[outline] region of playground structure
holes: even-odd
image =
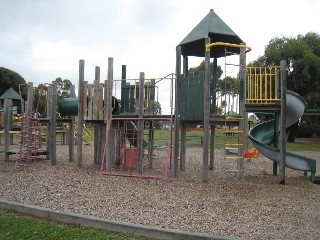
[[[122,65],[122,75],[121,80],[113,80],[113,58],[108,58],[108,78],[104,83],[100,83],[100,68],[96,66],[95,79],[93,84],[89,84],[83,79],[84,71],[84,60],[80,60],[79,97],[78,120],[78,129],[81,128],[80,122],[86,121],[94,124],[94,160],[95,164],[100,164],[101,168],[101,174],[106,175],[129,176],[134,177],[167,179],[168,175],[168,171],[171,159],[171,140],[172,114],[168,115],[154,115],[156,102],[156,93],[157,83],[164,81],[169,81],[171,86],[173,86],[174,77],[172,73],[163,78],[158,78],[146,79],[142,71],[138,79],[127,79],[126,74],[126,66]],[[78,165],[82,166],[82,149],[78,146]],[[165,123],[169,124],[169,130],[155,129]],[[78,142],[82,142],[82,136],[78,133]],[[115,96],[120,92],[119,101]],[[170,105],[172,109],[172,98]],[[167,133],[161,135],[165,130]],[[156,146],[155,141],[160,144]]]
[[[122,76],[120,80],[113,80],[113,58],[108,58],[108,69],[107,80],[100,82],[100,67],[95,67],[95,77],[93,85],[84,79],[84,60],[79,61],[79,80],[78,97],[73,96],[62,100],[58,103],[61,114],[68,117],[60,121],[70,122],[69,160],[74,159],[74,117],[77,116],[77,165],[82,168],[82,148],[84,123],[91,123],[94,128],[94,164],[100,165],[100,171],[102,175],[168,179],[169,169],[173,168],[173,176],[178,177],[180,171],[184,171],[186,163],[186,135],[188,127],[198,125],[203,125],[202,147],[203,169],[202,181],[208,181],[208,171],[214,169],[214,160],[215,134],[217,126],[224,126],[225,136],[235,134],[236,142],[225,142],[225,161],[236,161],[236,169],[225,168],[226,172],[236,173],[239,179],[243,179],[244,165],[244,158],[258,157],[259,152],[274,161],[274,174],[277,174],[277,165],[279,165],[279,183],[285,183],[285,166],[298,170],[311,173],[311,181],[315,182],[316,164],[315,160],[292,154],[286,152],[286,128],[298,120],[303,114],[305,106],[302,96],[286,90],[286,68],[284,60],[279,67],[246,67],[246,53],[251,50],[212,10],[176,48],[176,74],[171,74],[163,78],[146,78],[142,71],[138,79],[126,79],[126,66],[122,65]],[[229,64],[239,68],[238,112],[223,111],[222,101],[217,97],[222,90],[217,88],[217,59],[222,57],[226,58],[232,55],[239,55],[239,64]],[[38,132],[36,125],[42,121],[48,123],[47,148],[45,152],[52,164],[56,164],[56,129],[56,84],[54,81],[49,88],[48,109],[48,119],[39,119],[32,116],[32,107],[27,108],[23,128],[28,139],[35,139],[32,134]],[[156,99],[157,83],[161,81],[167,81],[170,86],[170,115],[155,115]],[[275,120],[257,125],[248,134],[248,113],[267,112],[274,113]],[[205,57],[205,71],[196,76],[188,74],[188,56]],[[28,141],[26,150],[19,152],[27,152],[25,160],[29,157],[34,161],[38,152],[37,143]],[[256,148],[248,151],[247,135],[253,142]],[[165,122],[168,126],[168,130],[160,129]],[[209,67],[213,57],[213,72]],[[215,31],[215,26],[220,26],[219,32]],[[281,132],[278,140],[277,131]],[[5,134],[10,130],[5,129]]]
[[[57,142],[52,139],[56,139],[57,127],[56,105],[57,97],[56,84],[55,82],[48,86],[48,93],[43,89],[37,89],[42,93],[39,93],[37,98],[35,98],[35,92],[36,88],[33,88],[33,82],[19,85],[20,103],[20,117],[16,117],[16,131],[11,131],[12,123],[12,99],[4,99],[4,119],[3,124],[4,132],[3,130],[4,140],[4,151],[5,161],[9,161],[9,156],[14,155],[18,156],[18,160],[16,160],[17,165],[24,166],[30,166],[30,163],[35,163],[38,155],[46,155],[46,159],[50,159],[52,164],[56,164],[56,152],[55,147]],[[41,98],[46,98],[47,110],[47,118],[40,118],[38,112],[39,103]],[[18,140],[18,148],[14,148],[10,149],[10,144],[13,144],[13,135],[17,136]],[[23,89],[26,89],[27,93],[27,102],[23,99],[21,94]],[[66,120],[62,122],[70,122],[70,118]],[[44,149],[43,147],[43,143],[45,143]]]

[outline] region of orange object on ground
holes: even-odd
[[[244,156],[247,158],[257,158],[260,154],[260,152],[255,148],[250,149],[252,150],[244,149]]]

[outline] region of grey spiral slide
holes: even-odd
[[[278,163],[280,160],[280,151],[273,147],[274,139],[274,120],[270,120],[257,125],[249,131],[249,137],[250,139],[261,154],[274,161]],[[296,93],[291,91],[287,91],[286,96],[286,127],[290,126],[297,122],[302,116],[304,112],[306,106],[306,102],[300,95]],[[285,166],[289,168],[302,171],[311,172],[312,182],[315,178],[316,168],[316,161],[312,159],[292,153],[288,152],[287,151],[286,156]]]

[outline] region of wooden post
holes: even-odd
[[[279,180],[278,178],[279,184],[285,185],[285,170],[286,150],[286,93],[287,89],[286,72],[286,62],[287,61],[283,60],[280,62],[281,70],[281,111],[280,115],[281,120],[280,129],[280,151],[279,172]]]
[[[137,145],[139,164],[139,173],[141,174],[143,173],[144,155],[144,143],[144,122],[143,120],[139,120],[138,123],[138,147]],[[139,79],[139,89],[138,110],[138,114],[139,118],[143,118],[144,112],[144,84],[145,76],[144,72],[140,72]]]
[[[150,122],[149,120],[149,124],[148,141],[148,157],[149,165],[149,169],[152,169],[153,167],[153,156],[154,140],[154,135],[153,120],[151,120]]]
[[[125,104],[125,91],[124,87],[126,86],[126,65],[122,65],[122,69],[121,84],[121,113],[125,112],[125,107],[124,105],[129,103],[126,102]]]
[[[86,99],[84,99],[83,93],[84,73],[85,61],[80,59],[79,64],[79,76],[78,95],[78,101],[79,101],[78,105],[78,109],[77,136],[77,163],[78,167],[82,168],[83,157],[82,152],[83,132],[83,121],[84,117],[83,106]]]
[[[52,90],[51,95],[50,97],[52,102],[51,113],[51,120],[50,118],[51,124],[51,134],[50,139],[51,137],[50,147],[50,151],[49,151],[51,163],[52,165],[56,165],[57,164],[56,153],[56,128],[57,124],[56,117],[57,97],[57,84],[54,80],[52,83]]]
[[[185,161],[186,155],[186,140],[187,124],[185,122],[181,122],[180,126],[181,132],[180,131],[181,137],[180,154],[180,171],[185,171],[186,159]]]
[[[112,141],[115,139],[112,139],[110,132],[112,129],[111,121],[112,115],[112,92],[113,72],[113,58],[109,56],[108,61],[108,70],[107,81],[105,81],[105,109],[105,113],[106,131],[109,131],[109,134],[106,134],[106,136],[108,143],[106,151],[106,160],[105,158],[106,164],[106,170],[107,172],[111,172],[112,168],[112,155],[111,157],[112,149]]]
[[[203,175],[202,179],[204,183],[208,181],[208,170],[209,148],[209,134],[210,128],[209,123],[210,109],[209,102],[210,94],[209,96],[210,82],[210,51],[206,51],[205,54],[205,76],[203,86],[203,94],[204,99],[203,100],[204,105],[203,128]],[[204,43],[209,44],[210,43],[210,39],[206,38]]]
[[[214,58],[213,63],[213,74],[212,85],[210,90],[211,102],[211,108],[210,110],[211,114],[217,114],[216,103],[217,84],[218,77],[217,66],[218,68],[217,62],[217,58]]]
[[[279,134],[278,136],[279,130],[279,123],[280,117],[279,119],[280,112],[278,111],[274,113],[274,132],[273,136],[274,140],[273,145],[274,148],[279,149]],[[275,160],[273,163],[273,176],[277,176],[278,174],[278,164]],[[279,91],[279,96],[281,93],[281,91]]]
[[[57,84],[53,81],[50,87],[49,86],[48,113],[49,121],[48,125],[47,138],[47,149],[49,153],[49,158],[52,165],[53,165],[57,164],[56,153],[56,129],[57,125],[56,112],[56,103],[57,103],[55,99],[57,95],[56,96],[57,88]]]
[[[181,132],[180,131],[181,136],[180,153],[180,171],[185,171],[185,167],[186,163],[185,159],[186,157],[186,137],[187,125],[185,122],[181,122],[180,124],[180,128]],[[188,58],[187,56],[183,56],[183,76],[186,78],[188,75]]]
[[[92,120],[93,118],[93,96],[94,98],[93,93],[93,84],[87,84],[87,104],[88,104],[86,117],[85,120]]]
[[[181,78],[180,80],[181,68],[181,46],[177,46],[176,49],[176,72],[175,93],[175,105],[174,132],[174,144],[173,149],[174,147],[173,156],[173,173],[174,177],[178,177],[179,154],[179,139],[180,119],[180,112],[179,108],[180,102],[180,84]]]
[[[96,65],[95,70],[94,90],[93,110],[93,118],[94,120],[98,120],[99,118],[99,110],[100,112],[99,105],[99,93],[100,73],[100,67]],[[101,137],[101,124],[97,123],[95,123],[94,126],[94,164],[98,165],[100,163],[101,153],[102,140]]]
[[[211,103],[210,114],[214,114],[217,112],[216,109],[216,99],[217,73],[217,60],[218,59],[214,58],[213,63],[213,83],[212,81],[213,88],[212,86],[213,91],[210,91],[210,95],[211,99],[210,98]],[[210,155],[209,170],[213,170],[214,168],[214,163],[215,155],[214,151],[215,143],[215,126],[213,125],[211,125],[210,144],[210,151],[209,153]]]
[[[70,117],[69,133],[69,161],[73,161],[74,159],[74,131],[75,117],[71,116],[73,117]],[[75,87],[73,84],[70,89],[71,97],[75,97]],[[79,105],[79,102],[78,103]]]
[[[149,165],[149,169],[152,169],[153,167],[153,158],[154,140],[154,128],[153,130],[154,125],[154,121],[152,120],[150,121],[149,122],[148,143],[148,155]],[[149,103],[148,110],[151,115],[153,115],[155,111],[155,79],[151,79],[153,80],[150,80],[149,89]]]
[[[31,148],[32,142],[31,143],[32,133],[32,128],[31,130],[32,122],[32,114],[33,96],[33,84],[32,82],[28,82],[27,95],[26,110],[25,115],[27,130],[27,140],[28,138],[27,144],[27,148],[28,150],[26,152],[27,159],[32,156]]]
[[[215,125],[211,125],[210,143],[210,151],[209,153],[210,155],[209,170],[213,170],[214,168],[214,160],[215,156],[214,152],[215,140]]]
[[[243,130],[245,132],[239,132],[238,137],[238,142],[244,144],[239,146],[238,152],[237,169],[238,170],[237,174],[237,178],[242,181],[244,168],[243,163],[244,149],[246,138],[247,133],[246,132],[246,127],[245,123],[247,122],[247,115],[245,109],[245,105],[246,83],[246,55],[245,50],[244,48],[240,48],[239,71],[239,84],[240,88],[239,93],[239,113],[242,118],[244,119],[239,121],[239,130]]]
[[[51,136],[52,124],[51,120],[52,116],[52,93],[53,89],[51,84],[48,88],[47,108],[47,114],[48,122],[46,132],[46,149],[47,153],[46,155],[46,159],[49,159],[51,162],[51,144],[52,140]]]
[[[4,99],[4,160],[5,162],[9,161],[9,154],[8,154],[10,142],[10,136],[9,132],[10,128],[10,124],[12,117],[12,113],[10,107],[12,100],[10,99]]]

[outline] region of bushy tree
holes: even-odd
[[[0,96],[12,87],[15,91],[19,93],[19,85],[22,84],[26,84],[26,82],[24,78],[19,74],[18,73],[6,68],[2,67],[0,67]],[[25,98],[26,93],[24,91],[23,95]]]
[[[320,36],[316,33],[311,32],[304,35],[298,35],[295,37],[283,37],[271,39],[268,45],[266,46],[264,56],[259,57],[256,61],[250,63],[250,65],[257,66],[261,65],[270,66],[279,66],[281,60],[286,60],[287,68],[287,88],[298,93],[305,98],[308,103],[308,108],[315,109],[320,109],[320,100],[319,96],[320,88]],[[303,121],[306,121],[308,126],[315,129],[319,124],[319,118],[312,116],[308,117],[304,117]],[[289,129],[290,131],[288,141],[294,141],[295,133],[299,124],[297,123]]]
[[[162,111],[160,101],[159,103],[158,101],[154,103],[154,107],[153,112],[154,115],[161,115],[162,113]],[[161,129],[163,124],[162,125],[162,121],[155,121],[154,124],[154,128],[157,129]]]
[[[60,77],[55,80],[57,84],[57,89],[58,95],[60,98],[66,96],[70,96],[71,92],[70,94],[70,89],[72,85],[71,81],[67,79],[62,80],[62,78]]]
[[[205,60],[203,60],[197,67],[193,67],[189,68],[188,73],[190,74],[199,75],[200,72],[204,72],[205,68]],[[221,66],[218,65],[217,68],[217,78],[219,79],[223,73],[223,71],[221,67]],[[213,74],[214,66],[213,62],[211,62],[210,65],[210,70],[211,74]]]
[[[48,86],[44,84],[39,84],[36,88],[35,86],[34,97],[34,111],[36,111],[43,117],[47,115],[47,108],[48,90]]]

